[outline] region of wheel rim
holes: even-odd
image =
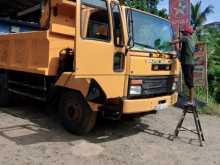
[[[76,122],[80,122],[81,118],[81,112],[79,104],[75,104],[67,106],[66,111],[66,113],[69,119],[75,121]]]

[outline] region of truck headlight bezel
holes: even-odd
[[[173,82],[172,89],[172,91],[176,91],[177,89],[177,82]]]
[[[172,91],[177,91],[178,89],[178,83],[179,79],[180,78],[176,77],[175,76],[174,81],[172,85]]]
[[[129,89],[129,95],[133,96],[137,96],[142,94],[142,86],[140,85],[131,85]]]

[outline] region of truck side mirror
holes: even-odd
[[[123,45],[122,44],[122,37],[119,30],[116,30],[115,35],[115,42],[117,46]]]
[[[127,45],[129,48],[133,48],[134,46],[134,41],[133,34],[134,36],[133,32],[134,34],[133,19],[133,15],[132,10],[130,7],[127,12],[127,19],[129,27],[128,28],[128,34],[129,36]]]
[[[121,16],[120,7],[118,3],[113,2],[111,5],[113,16],[113,20],[114,36],[114,40],[115,46],[119,47],[123,47],[124,45],[123,27],[121,26],[123,26],[122,23]]]

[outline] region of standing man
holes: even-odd
[[[184,77],[185,83],[189,90],[189,103],[187,104],[193,105],[195,104],[194,99],[194,80],[193,76],[194,68],[194,56],[193,56],[195,48],[195,44],[194,44],[192,39],[193,29],[192,27],[188,27],[181,31],[182,35],[180,39],[181,46],[180,49],[180,60]]]

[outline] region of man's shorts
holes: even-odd
[[[194,73],[193,75],[194,71],[194,65],[190,64],[184,64],[183,66],[182,64],[182,69],[184,77],[185,83],[188,88],[193,88],[194,86]]]

